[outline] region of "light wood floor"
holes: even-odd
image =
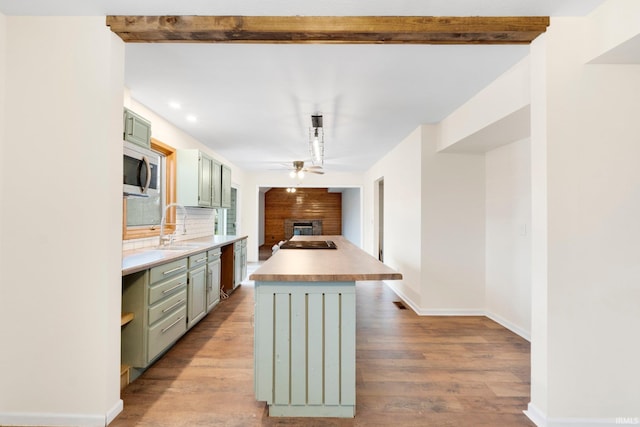
[[[255,401],[253,390],[253,332],[252,328],[253,286],[245,283],[177,343],[166,355],[123,391],[124,410],[110,426],[350,426],[535,426],[522,413],[529,401],[530,347],[528,342],[484,317],[419,317],[409,309],[399,309],[393,302],[398,298],[381,282],[362,282],[357,285],[357,394],[356,417],[352,419],[268,418],[264,402]]]

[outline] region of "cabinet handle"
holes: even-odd
[[[186,268],[186,265],[182,265],[182,266],[177,267],[173,269],[163,272],[163,276],[164,275],[170,274],[183,269]]]
[[[165,313],[171,310],[177,306],[181,304],[185,301],[185,299],[181,299],[169,307],[165,308],[162,312],[163,313]]]
[[[149,188],[151,177],[151,168],[150,163],[146,156],[142,156],[142,162],[144,163],[146,171],[146,177],[144,185],[141,188],[142,193],[146,193],[148,188]],[[142,171],[140,170],[139,174]]]
[[[182,282],[169,289],[164,290],[164,291],[161,293],[166,294],[184,285],[186,285],[186,282]]]
[[[186,317],[184,316],[185,315],[181,316],[173,323],[167,327],[161,330],[161,333],[165,333],[170,329],[177,324]]]
[[[202,258],[201,258],[197,260],[195,260],[196,263],[200,263],[206,261],[207,259],[208,258],[204,257]]]

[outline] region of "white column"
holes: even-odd
[[[6,70],[6,91],[0,102],[6,111],[1,161],[0,325],[2,340],[0,355],[0,424],[75,425],[105,425],[122,407],[119,395],[121,243],[122,109],[124,64],[124,45],[105,25],[105,17],[6,17],[6,24],[0,25],[0,30],[6,30]]]
[[[617,420],[640,420],[640,365],[638,361],[640,346],[637,332],[640,328],[640,175],[640,119],[640,68],[636,65],[591,65],[586,63],[583,45],[593,27],[587,18],[555,18],[545,36],[535,42],[532,49],[532,161],[533,225],[532,389],[530,411],[550,425],[614,425]]]

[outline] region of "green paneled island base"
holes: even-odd
[[[333,241],[337,249],[280,249],[249,277],[255,281],[254,377],[256,400],[268,402],[270,416],[306,417],[354,417],[356,400],[355,363],[356,323],[355,282],[365,280],[397,280],[402,278],[401,274],[386,266],[340,236],[295,236],[293,241]]]

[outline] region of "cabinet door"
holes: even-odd
[[[212,182],[213,160],[204,154],[200,154],[198,177],[198,205],[202,207],[212,207]]]
[[[222,166],[218,161],[213,160],[212,165],[211,181],[212,201],[212,207],[221,207],[222,192],[222,188],[221,184],[222,180]]]
[[[221,262],[219,258],[217,260],[209,262],[207,268],[207,312],[209,312],[213,307],[219,303],[220,299],[220,270]]]
[[[196,324],[206,313],[206,265],[190,270],[188,274],[188,291],[187,312],[188,320],[187,327],[189,328]]]
[[[125,108],[124,113],[124,138],[125,140],[150,149],[151,127],[151,123],[137,114]]]
[[[231,170],[227,165],[222,165],[221,168],[222,172],[221,173],[221,185],[222,189],[221,198],[221,207],[226,208],[231,208]]]
[[[243,244],[241,252],[241,281],[247,276],[247,247]]]

